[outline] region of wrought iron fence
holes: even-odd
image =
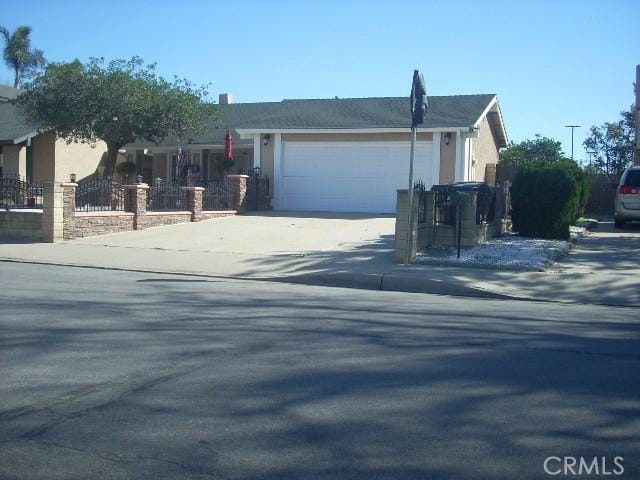
[[[478,224],[489,223],[493,221],[495,216],[495,209],[496,189],[488,186],[486,188],[482,188],[477,191],[476,223]]]
[[[464,193],[473,191],[477,193],[476,216],[476,224],[489,223],[493,221],[495,216],[495,209],[496,189],[486,184],[476,182],[476,183],[445,185],[434,185],[432,189],[434,196],[435,209],[434,220],[435,224],[444,225],[454,225],[456,216],[456,206],[452,204],[451,197],[454,192]]]
[[[147,203],[147,210],[152,211],[183,211],[189,209],[187,192],[179,183],[163,181],[158,181],[148,190]]]
[[[75,211],[82,212],[109,211],[124,211],[126,202],[126,192],[125,188],[111,177],[101,177],[94,176],[79,181],[75,194]]]
[[[247,210],[259,210],[265,206],[261,206],[261,200],[270,195],[270,181],[268,176],[260,177],[258,170],[258,174],[247,179]]]
[[[414,183],[414,200],[418,205],[418,223],[426,223],[426,194],[425,196],[426,189],[425,185],[422,180],[419,180]]]
[[[434,185],[431,190],[434,192],[434,221],[436,225],[454,225],[455,215],[455,206],[451,204],[451,194],[453,190],[450,185]]]
[[[202,209],[206,211],[229,210],[235,210],[235,194],[226,178],[218,181],[210,181],[205,185],[205,189],[203,193],[203,202]]]
[[[31,183],[17,176],[4,176],[0,178],[0,208],[7,210],[14,209],[43,209],[43,189],[41,185]]]

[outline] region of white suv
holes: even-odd
[[[623,228],[625,222],[636,220],[640,222],[640,165],[626,169],[621,178],[620,183],[617,189],[615,197],[615,228]]]

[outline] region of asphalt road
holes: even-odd
[[[576,476],[549,476],[543,468],[546,457],[605,457],[605,471],[614,469],[614,457],[623,457],[624,475],[615,478],[640,478],[640,313],[634,308],[570,305],[344,289],[248,281],[227,281],[91,269],[0,263],[0,479],[480,479],[587,478]]]

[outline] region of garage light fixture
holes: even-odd
[[[264,135],[263,136],[263,145],[267,146],[269,143],[270,138],[270,134],[266,134]]]
[[[444,136],[445,145],[448,146],[450,144],[451,136],[451,132],[446,132]]]

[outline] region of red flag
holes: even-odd
[[[228,161],[233,159],[233,138],[231,133],[229,129],[228,128],[225,138],[225,157]]]

